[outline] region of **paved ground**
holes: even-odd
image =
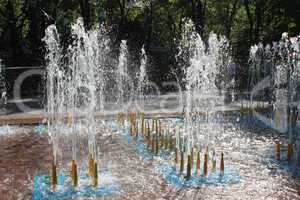
[[[99,130],[98,139],[102,154],[100,164],[100,170],[109,169],[114,177],[114,181],[120,186],[120,195],[105,199],[134,199],[138,200],[143,199],[234,199],[300,199],[300,178],[293,177],[292,174],[282,169],[280,165],[267,162],[274,155],[274,142],[278,139],[285,143],[285,136],[280,136],[270,130],[261,129],[247,126],[238,126],[228,123],[222,127],[221,141],[220,146],[223,150],[226,156],[226,165],[238,171],[243,179],[242,183],[222,186],[217,186],[201,185],[197,187],[187,188],[177,188],[168,184],[157,172],[153,166],[160,164],[161,160],[158,157],[153,160],[145,160],[135,149],[134,143],[128,143],[121,134],[115,132]],[[8,135],[2,135],[0,142],[0,200],[31,199],[33,187],[33,178],[39,171],[47,171],[50,167],[50,156],[51,148],[46,134],[41,135],[33,132],[32,127],[23,127],[13,131]],[[64,161],[59,164],[68,170],[70,161],[70,145],[65,145],[62,149],[63,159]],[[86,148],[84,138],[80,144],[80,148]],[[84,162],[84,157],[78,158]],[[67,139],[63,142],[68,143]],[[204,130],[209,127],[203,127]]]
[[[33,178],[39,170],[44,170],[49,168],[50,156],[50,151],[51,149],[48,140],[47,136],[41,136],[33,132],[31,128],[18,128],[15,133],[11,133],[10,135],[0,136],[0,196],[1,200],[30,199],[31,197],[33,186]]]

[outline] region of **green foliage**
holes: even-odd
[[[116,38],[116,47],[121,39],[128,39],[132,51],[139,52],[141,45],[145,43],[147,52],[157,66],[157,71],[166,72],[175,64],[176,46],[173,40],[181,37],[183,18],[191,18],[196,25],[196,29],[205,39],[211,31],[224,35],[230,40],[235,61],[240,64],[241,81],[247,70],[246,66],[249,46],[260,41],[267,42],[279,39],[282,32],[289,32],[292,36],[300,33],[299,13],[296,9],[300,6],[296,1],[290,0],[178,0],[0,0],[0,40],[1,48],[9,51],[13,60],[28,59],[36,56],[39,62],[44,59],[41,50],[43,46],[41,39],[43,37],[45,28],[50,24],[55,23],[65,42],[69,41],[70,25],[79,17],[83,17],[87,28],[96,27],[102,22],[111,27]],[[161,53],[165,54],[162,58]]]

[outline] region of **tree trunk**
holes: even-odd
[[[260,29],[261,27],[263,15],[262,14],[263,1],[261,0],[256,0],[255,14],[256,18],[255,31],[254,38],[255,42],[258,42],[259,40]]]
[[[118,2],[120,10],[120,19],[119,24],[118,39],[121,40],[125,33],[125,29],[126,15],[126,1],[124,0],[119,0]]]
[[[204,3],[200,0],[191,0],[192,14],[192,19],[195,25],[196,31],[202,36],[203,34],[205,22],[205,18],[206,4],[206,0],[204,2]]]
[[[40,10],[40,0],[36,0],[35,2],[31,2],[31,6],[30,4],[28,15],[29,15],[29,38],[31,49],[33,54],[38,50],[38,46],[40,37],[40,25],[39,21],[41,18],[41,16],[39,16]]]
[[[91,26],[91,8],[89,0],[80,0],[81,15],[82,15],[85,27],[86,30],[90,30]]]
[[[15,14],[13,5],[11,1],[8,1],[6,8],[7,8],[8,14],[7,20],[8,22],[8,30],[10,34],[10,40],[12,57],[14,62],[22,62],[23,54],[20,42],[20,37],[21,33],[19,33],[17,25],[17,19]],[[19,63],[14,63],[17,64]]]
[[[235,0],[232,7],[229,17],[229,18],[226,25],[226,37],[230,40],[231,31],[233,20],[235,16],[237,9],[238,1],[240,0]],[[229,8],[228,11],[229,13]]]
[[[148,15],[146,21],[145,26],[147,31],[146,46],[148,48],[149,48],[152,40],[152,34],[153,18],[153,4],[151,0],[150,4],[149,13],[149,17]]]
[[[244,0],[244,4],[246,11],[248,19],[249,25],[249,35],[250,43],[253,43],[253,21],[249,5],[249,0]]]

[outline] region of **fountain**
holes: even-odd
[[[299,139],[297,139],[298,135],[296,127],[297,125],[298,106],[299,96],[300,78],[300,61],[299,57],[300,47],[300,36],[292,38],[289,38],[287,33],[282,33],[282,39],[278,42],[273,42],[273,44],[264,46],[260,44],[252,46],[250,50],[250,73],[251,83],[256,78],[255,84],[251,84],[253,89],[251,96],[251,102],[259,92],[263,91],[267,88],[267,94],[263,95],[268,99],[261,99],[261,100],[270,102],[272,106],[272,114],[269,119],[257,113],[254,114],[266,124],[279,132],[288,134],[289,140],[287,147],[287,152],[286,159],[290,162],[293,158],[297,161],[297,155],[293,153],[295,148],[299,148],[300,144],[296,144]],[[283,156],[281,156],[282,143],[278,140],[276,143],[276,156],[277,160],[281,160]]]
[[[144,107],[146,102],[147,102],[147,97],[148,87],[149,82],[147,72],[147,58],[148,60],[144,47],[144,45],[141,50],[141,57],[138,82],[138,87],[137,85],[138,91],[137,97],[138,103],[139,108],[140,106],[140,110],[143,110]]]
[[[218,111],[224,100],[222,89],[227,89],[218,79],[229,69],[230,59],[228,52],[229,47],[225,37],[218,37],[212,33],[210,34],[207,47],[195,30],[193,23],[189,20],[184,24],[182,39],[179,46],[179,53],[176,58],[182,61],[187,66],[186,71],[186,90],[185,94],[186,102],[183,119],[163,117],[157,117],[149,115],[145,119],[145,113],[140,113],[132,111],[128,114],[128,119],[129,123],[124,123],[125,115],[119,115],[117,120],[120,132],[129,143],[142,155],[143,159],[150,160],[154,160],[159,159],[161,163],[155,166],[156,171],[169,183],[176,186],[194,186],[204,184],[215,184],[238,183],[240,178],[239,175],[228,167],[225,170],[224,155],[220,139],[220,135],[223,130],[222,126],[214,121]],[[148,78],[145,78],[144,60],[142,60],[140,69],[138,89],[140,90],[142,82]],[[219,166],[217,168],[217,152],[220,152]],[[199,166],[203,161],[203,167]]]
[[[274,90],[272,94],[275,98],[271,100],[275,112],[285,109],[290,139],[287,145],[271,130],[242,127],[236,120],[236,115],[240,116],[243,112],[237,105],[234,109],[226,107],[226,95],[231,86],[234,90],[235,81],[232,77],[234,72],[229,43],[225,37],[210,33],[206,41],[197,33],[191,20],[186,19],[178,46],[177,62],[184,71],[184,94],[178,94],[185,99],[183,113],[166,113],[161,110],[145,113],[148,101],[150,80],[149,75],[149,62],[144,46],[141,50],[139,72],[135,74],[129,64],[130,57],[126,40],[120,41],[118,56],[111,57],[111,43],[108,32],[108,27],[100,26],[89,31],[85,30],[82,19],[78,19],[71,27],[71,44],[64,46],[55,25],[47,27],[44,40],[47,49],[46,60],[46,77],[47,85],[45,123],[38,126],[43,128],[35,141],[22,147],[22,151],[31,145],[35,147],[20,157],[39,158],[31,151],[38,151],[34,145],[39,143],[41,139],[50,136],[51,158],[45,161],[50,173],[41,171],[34,177],[33,200],[88,198],[88,199],[109,198],[148,199],[159,198],[167,192],[173,191],[171,198],[196,192],[183,198],[217,198],[224,193],[229,197],[240,197],[244,194],[246,199],[268,197],[272,198],[282,187],[281,179],[294,180],[288,175],[277,168],[282,162],[293,163],[299,150],[295,141],[299,141],[295,133],[297,120],[294,102],[297,98],[299,71],[299,41],[284,37],[281,42],[265,46],[261,44],[251,47],[250,61],[251,65],[249,84],[253,88],[271,72],[270,84]],[[10,157],[18,157],[20,152],[5,147],[2,151]],[[288,193],[297,197],[296,191],[297,185],[288,185]],[[106,108],[112,105],[117,106],[117,110],[106,114]],[[15,147],[27,140],[25,135]],[[274,154],[274,144],[276,140],[276,148]],[[254,92],[250,99],[255,99]],[[6,178],[3,184],[8,184]]]
[[[194,149],[198,149],[199,152],[203,146],[205,150],[204,169],[204,174],[207,175],[207,158],[209,154],[215,164],[215,147],[217,144],[217,139],[222,129],[218,124],[212,123],[218,108],[224,100],[221,89],[224,89],[218,80],[223,71],[228,67],[230,57],[224,53],[228,47],[227,42],[225,37],[218,38],[216,34],[212,33],[209,36],[207,48],[201,38],[196,32],[193,24],[189,19],[184,27],[182,38],[180,45],[179,56],[184,55],[187,62],[186,75],[186,104],[184,120],[184,128],[182,136],[180,136],[178,143],[178,148],[186,154],[194,159],[193,154]],[[200,121],[204,117],[207,123],[207,126],[203,125]],[[221,167],[220,170],[224,170]]]
[[[52,174],[52,185],[62,185],[67,184],[58,179],[65,179],[63,173],[64,169],[59,169],[66,162],[63,160],[59,160],[58,154],[69,144],[65,142],[70,140],[71,148],[71,169],[70,176],[72,185],[80,190],[82,196],[109,194],[114,193],[115,188],[108,186],[104,189],[99,186],[98,177],[102,175],[98,173],[99,161],[99,155],[100,149],[96,139],[98,125],[95,116],[97,111],[102,111],[104,107],[104,99],[105,79],[103,62],[107,51],[107,37],[103,26],[87,32],[85,31],[82,19],[78,19],[76,23],[72,25],[71,32],[73,43],[65,50],[61,45],[58,31],[54,25],[49,26],[46,31],[44,40],[46,44],[47,50],[46,60],[48,61],[47,66],[47,131],[51,138],[53,149]],[[55,197],[56,193],[43,189],[45,197]],[[89,177],[83,176],[82,170],[86,170],[91,179],[90,184],[85,180]],[[64,186],[65,191],[59,191],[59,193],[64,193],[69,196],[68,186]],[[83,141],[87,141],[87,148],[81,149]],[[83,158],[86,151],[88,159]],[[88,189],[90,185],[94,186],[94,189]],[[101,119],[100,126],[105,123]],[[59,155],[63,158],[69,156]],[[82,164],[87,160],[87,165]],[[71,195],[77,195],[76,191]]]
[[[127,109],[123,107],[126,101],[127,103],[127,95],[125,95],[129,93],[126,92],[128,88],[127,84],[126,84],[128,80],[130,80],[127,66],[128,64],[127,58],[128,56],[127,44],[126,40],[122,40],[120,46],[120,51],[118,64],[117,71],[116,77],[117,75],[118,94],[118,104],[121,105],[121,110]]]

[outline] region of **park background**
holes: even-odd
[[[184,19],[189,18],[194,22],[196,30],[206,42],[210,32],[226,36],[230,43],[230,50],[235,68],[236,89],[243,91],[249,90],[249,54],[250,46],[261,42],[265,44],[280,40],[283,32],[288,32],[290,37],[300,35],[300,1],[296,0],[173,0],[36,0],[0,0],[0,57],[5,73],[5,81],[8,98],[12,98],[13,88],[14,83],[18,76],[25,71],[32,68],[38,68],[45,69],[45,45],[42,40],[45,35],[45,30],[51,23],[56,25],[64,43],[69,44],[72,39],[70,35],[71,24],[75,22],[77,18],[82,17],[87,31],[103,24],[110,32],[112,53],[118,55],[121,40],[127,40],[129,52],[129,70],[138,69],[140,60],[139,53],[143,45],[150,62],[148,72],[150,80],[159,85],[162,91],[169,89],[160,85],[163,81],[175,79],[169,72],[174,70],[180,77],[183,66],[176,61],[176,57]],[[22,98],[35,97],[41,95],[44,90],[43,78],[39,75],[34,75],[22,85]]]

